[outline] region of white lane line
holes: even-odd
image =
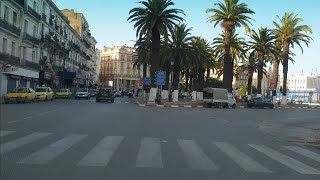
[[[285,148],[299,154],[314,160],[320,162],[320,155],[311,151],[305,149],[300,147],[294,146],[285,146]]]
[[[160,139],[158,138],[143,138],[141,144],[138,154],[136,162],[136,167],[144,167],[159,168],[163,168],[162,158],[161,151]]]
[[[187,162],[191,169],[196,170],[218,170],[218,169],[214,163],[211,160],[200,148],[193,140],[182,140],[178,139],[177,141],[187,161]]]
[[[0,133],[0,137],[2,137],[13,133],[16,131],[11,131],[1,130]]]
[[[113,155],[124,138],[123,136],[108,136],[103,139],[78,163],[78,166],[107,166]]]
[[[272,159],[294,170],[302,174],[315,174],[319,175],[320,173],[320,171],[309,166],[290,157],[280,153],[270,148],[263,145],[258,145],[250,144],[248,145],[260,152],[263,153]]]
[[[17,139],[0,145],[0,154],[3,154],[9,152],[22,146],[33,142],[41,139],[50,135],[52,133],[33,133],[31,134]]]
[[[129,102],[125,102],[125,104],[129,104]]]
[[[79,142],[87,136],[88,135],[80,135],[74,134],[60,140],[30,155],[16,163],[23,164],[48,164],[50,160],[52,160],[70,148],[75,144]]]
[[[49,113],[55,112],[60,110],[69,108],[72,106],[64,106],[66,107],[59,108],[57,109],[44,112],[29,116],[25,117],[21,120],[19,120],[9,121],[8,124],[20,122],[24,120],[26,120],[41,116],[45,115]]]
[[[245,154],[240,151],[236,148],[230,144],[222,142],[215,142],[214,144],[222,151],[226,154],[234,161],[243,169],[246,171],[251,172],[271,173],[273,172],[264,167],[260,164]]]

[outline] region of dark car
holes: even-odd
[[[92,89],[88,92],[90,92],[90,96],[93,97],[95,97],[97,95],[97,91],[99,90],[95,89]]]
[[[268,99],[263,97],[257,97],[253,98],[247,102],[247,106],[250,108],[255,107],[259,108],[263,108],[267,107],[271,109],[275,108],[274,107],[274,105],[272,101],[270,100],[272,99]]]
[[[96,102],[100,102],[102,100],[111,101],[109,102],[114,103],[114,97],[113,90],[109,88],[102,88],[98,90],[96,97]]]

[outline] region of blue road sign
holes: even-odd
[[[145,77],[143,81],[143,84],[146,86],[150,86],[151,84],[151,78],[149,77]]]
[[[157,71],[155,72],[156,78],[156,85],[162,86],[165,85],[166,81],[166,72],[164,71]]]

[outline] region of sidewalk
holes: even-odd
[[[201,108],[206,107],[205,103],[204,103],[201,101],[194,101],[182,99],[178,99],[180,100],[177,102],[170,102],[166,99],[167,100],[162,100],[160,105],[152,103],[148,104],[148,103],[146,104],[141,97],[136,97],[136,104],[143,107],[145,106],[162,107],[171,107],[178,108],[176,107],[193,108]]]

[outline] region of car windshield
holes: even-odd
[[[76,92],[88,92],[88,89],[80,89]]]
[[[66,89],[62,89],[58,90],[58,92],[68,92],[68,90]]]
[[[11,92],[14,93],[26,93],[27,92],[27,88],[16,88]]]
[[[47,92],[47,88],[36,88],[35,91],[38,92]]]
[[[91,92],[97,92],[97,90],[93,89],[91,90],[89,91]]]
[[[113,91],[110,89],[100,89],[99,92],[102,93],[111,93]]]

